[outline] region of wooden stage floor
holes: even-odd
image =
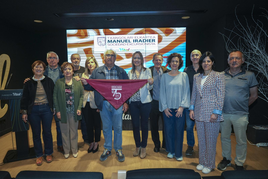
[[[198,144],[196,132],[195,130],[195,135],[196,143],[194,147],[195,154],[190,157],[185,157],[185,150],[187,149],[186,132],[184,136],[183,151],[183,161],[179,162],[174,159],[169,159],[166,157],[167,153],[163,150],[158,153],[153,152],[154,147],[149,130],[149,134],[147,150],[147,155],[145,159],[141,159],[132,155],[135,148],[133,135],[132,131],[123,131],[123,152],[125,155],[125,162],[119,163],[114,150],[113,149],[112,154],[106,161],[102,162],[98,159],[103,151],[104,138],[102,136],[100,144],[100,150],[94,154],[92,153],[87,154],[88,145],[83,143],[81,131],[78,131],[79,135],[79,154],[77,158],[73,158],[71,154],[69,159],[65,159],[63,155],[56,150],[57,147],[56,142],[56,130],[55,123],[53,123],[52,127],[54,151],[52,163],[43,162],[43,165],[39,166],[35,166],[35,159],[30,159],[14,162],[4,164],[2,163],[7,151],[13,149],[12,140],[14,140],[14,133],[9,133],[0,137],[0,170],[7,171],[14,177],[21,171],[26,170],[53,171],[74,171],[78,172],[91,171],[95,171],[102,172],[105,179],[109,179],[119,170],[131,170],[149,168],[184,168],[197,170],[195,168],[198,163]],[[268,170],[268,147],[256,147],[258,146],[248,144],[248,148],[247,159],[244,166],[247,170]],[[216,165],[222,160],[221,151],[220,135],[219,135],[217,144]],[[221,175],[221,171],[214,169],[211,173],[206,175],[201,172],[199,172],[201,176],[217,176]],[[232,157],[235,158],[235,137],[233,133],[231,137],[232,143]],[[30,129],[28,132],[30,146],[33,146]],[[228,167],[227,170],[233,170],[234,162],[232,160],[232,167]]]

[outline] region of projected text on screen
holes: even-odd
[[[101,67],[104,63],[104,59],[103,52],[108,49],[112,49],[117,52],[117,56],[115,64],[123,68],[128,72],[132,66],[131,60],[132,55],[135,51],[139,51],[143,54],[144,60],[144,66],[148,68],[148,67],[153,66],[153,56],[155,53],[159,53],[163,55],[164,59],[163,66],[167,66],[166,61],[167,57],[172,53],[180,53],[183,57],[184,64],[180,71],[183,71],[185,64],[186,42],[186,27],[168,27],[164,28],[133,28],[111,29],[85,29],[67,30],[67,44],[68,62],[72,53],[79,53],[81,57],[81,61],[80,65],[85,67],[85,62],[87,57],[94,56]]]

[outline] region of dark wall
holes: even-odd
[[[226,29],[231,29],[235,31],[235,32],[239,32],[238,31],[237,29],[233,29],[235,24],[239,24],[237,18],[239,19],[240,23],[244,25],[249,24],[247,25],[253,29],[257,26],[256,25],[252,19],[253,17],[256,21],[258,20],[262,23],[263,27],[266,31],[267,33],[268,25],[268,19],[267,19],[263,16],[262,12],[264,11],[260,10],[258,11],[254,11],[253,16],[252,14],[248,14],[238,15],[237,16],[233,15],[226,16]],[[254,125],[268,125],[268,113],[267,106],[268,108],[268,103],[261,99],[262,94],[258,94],[260,97],[250,106],[249,111],[249,124]],[[231,37],[235,43],[238,39],[236,36],[232,35]],[[229,36],[230,32],[226,30],[226,34]],[[266,44],[266,54],[267,52],[268,47]],[[256,75],[259,72],[253,71]],[[262,36],[262,40],[264,40],[265,36]],[[268,40],[268,37],[266,37],[266,40]]]
[[[5,54],[9,55],[11,63],[10,67],[10,71],[8,75],[8,79],[11,79],[9,84],[3,83],[4,73],[7,67],[6,63],[0,69],[1,84],[1,89],[19,89],[23,88],[23,81],[26,75],[28,77],[31,72],[29,67],[31,63],[30,59],[34,58],[33,57],[33,51],[34,51],[32,43],[32,38],[31,33],[15,28],[7,24],[1,23],[0,34],[0,55]],[[11,130],[11,124],[9,114],[9,109],[6,114],[0,119],[0,135],[3,135]],[[4,105],[8,104],[8,100],[1,100],[1,109],[2,113]]]
[[[190,56],[191,51],[195,49],[196,49],[200,50],[202,54],[203,53],[207,51],[211,51],[215,57],[216,59],[214,66],[214,70],[219,71],[223,71],[227,66],[227,54],[225,50],[225,45],[222,37],[220,33],[224,33],[224,29],[226,22],[226,17],[223,17],[214,22],[210,24],[203,24],[202,26],[198,26],[188,27],[187,30],[187,47],[186,51],[187,57],[187,65],[191,65]]]
[[[34,44],[36,45],[34,53],[35,59],[36,60],[40,60],[45,61],[46,65],[47,64],[46,60],[46,56],[47,52],[52,51],[56,52],[58,55],[60,60],[59,64],[61,65],[64,61],[67,61],[67,50],[66,35],[66,31],[64,30],[58,30],[54,31],[44,32],[35,33],[34,36]]]
[[[4,77],[2,73],[6,70],[7,67],[5,63],[3,70],[1,67],[0,70],[1,84],[2,89],[23,89],[23,82],[25,78],[32,76],[31,64],[36,60],[43,60],[47,65],[46,58],[46,53],[49,51],[54,51],[59,54],[60,60],[60,64],[67,60],[66,35],[66,31],[62,30],[47,32],[38,32],[40,33],[26,31],[12,26],[8,24],[1,23],[0,34],[0,54],[7,54],[10,58],[11,63],[10,67],[10,71],[8,77],[10,80],[8,84],[3,84],[3,79]],[[0,136],[10,131],[11,129],[10,115],[8,110],[6,114],[0,120]],[[9,103],[8,100],[1,100],[1,111],[4,105]]]
[[[1,28],[0,29],[0,54],[8,54],[11,60],[10,75],[12,74],[12,76],[10,82],[5,88],[10,89],[15,89],[22,88],[23,86],[23,79],[30,74],[31,74],[31,68],[29,68],[32,62],[34,49],[33,40],[31,33],[14,27],[7,24],[2,24]]]

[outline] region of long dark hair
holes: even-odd
[[[209,57],[211,61],[215,63],[215,58],[211,52],[209,51],[205,51],[207,52],[203,53],[199,60],[199,67],[198,71],[202,74],[204,74],[204,70],[202,66],[203,60],[207,57]],[[213,65],[212,68],[213,70]]]
[[[135,71],[135,66],[133,62],[134,56],[137,54],[139,54],[141,58],[141,66],[142,70],[143,70],[147,69],[144,67],[144,59],[142,53],[139,51],[135,51],[137,52],[133,53],[132,58],[132,67],[131,72],[134,73]]]

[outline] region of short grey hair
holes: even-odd
[[[56,52],[52,51],[49,51],[47,54],[47,59],[48,57],[51,53],[52,53],[56,55],[58,60],[59,58]]]
[[[153,55],[153,61],[156,57],[157,56],[161,56],[163,61],[163,55],[159,53],[157,53]]]
[[[117,55],[115,51],[111,49],[107,49],[104,53],[104,57],[107,55],[108,51],[112,51],[114,53],[115,57],[115,59]]]
[[[81,58],[80,54],[76,53],[75,53],[71,55],[70,59],[72,60],[73,55],[78,55],[80,60],[81,60]]]
[[[229,53],[228,58],[228,62],[229,60],[230,54],[234,52],[240,52],[242,55],[242,60],[245,61],[245,58],[243,52],[239,50],[235,49],[233,51],[232,49]]]

